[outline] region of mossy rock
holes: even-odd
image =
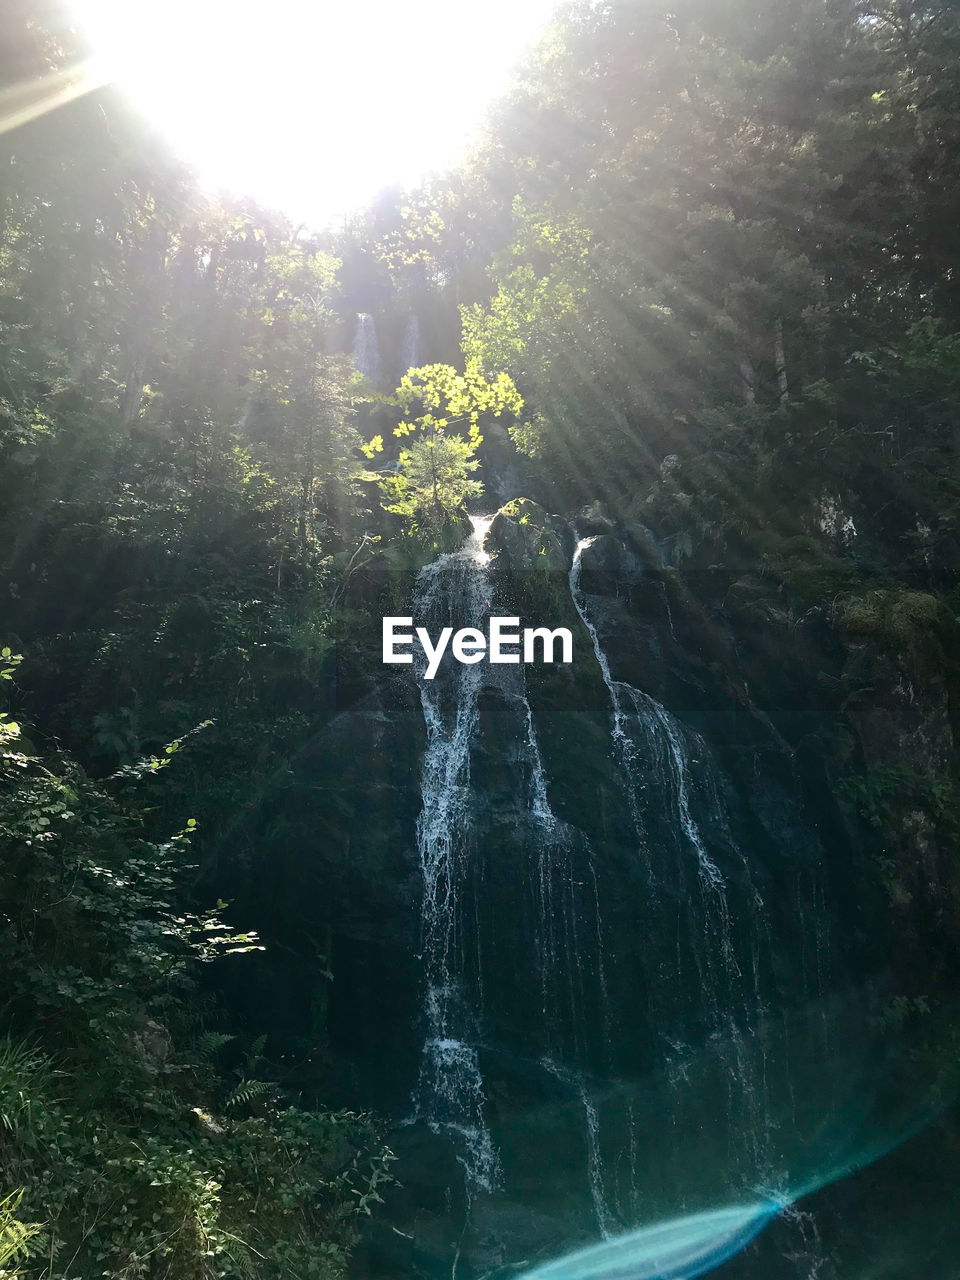
[[[849,596],[837,603],[834,616],[842,629],[852,636],[870,638],[894,647],[914,646],[930,637],[942,617],[941,603],[937,597],[929,593],[906,589],[877,589],[858,596]]]
[[[508,503],[496,514],[484,540],[484,550],[502,562],[512,573],[536,569],[566,572],[570,567],[572,556],[572,535],[566,523],[560,517],[548,514],[540,505],[527,498],[519,498]]]

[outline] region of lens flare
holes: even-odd
[[[772,1193],[743,1204],[722,1207],[662,1220],[566,1255],[522,1273],[519,1280],[693,1280],[718,1267],[742,1251],[783,1212],[798,1201],[862,1169],[891,1153],[933,1122],[948,1103],[941,1094],[936,1102],[932,1096],[916,1105],[894,1133],[866,1145],[843,1161],[785,1194]]]
[[[573,1253],[525,1273],[523,1280],[690,1280],[720,1265],[748,1245],[785,1206],[779,1202],[760,1202],[713,1210],[667,1220]]]

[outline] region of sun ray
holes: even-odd
[[[109,73],[93,57],[79,64],[55,71],[44,77],[21,81],[0,91],[0,135],[9,132],[106,85],[110,79]]]

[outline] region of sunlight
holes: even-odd
[[[459,159],[520,56],[548,20],[555,0],[488,0],[481,11],[445,0],[370,0],[366,4],[330,5],[310,0],[276,0],[268,7],[250,0],[168,0],[163,6],[118,0],[74,0],[74,10],[106,70],[211,188],[249,194],[315,226],[369,202],[385,185],[407,185]]]
[[[70,102],[101,86],[107,80],[101,69],[90,60],[75,66],[55,71],[46,76],[16,82],[0,90],[0,134],[6,133]]]

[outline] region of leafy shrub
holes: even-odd
[[[308,1112],[289,1105],[276,1084],[228,1077],[216,1068],[217,1056],[233,1036],[205,1025],[196,1001],[199,967],[219,956],[240,955],[260,945],[254,935],[231,930],[222,918],[224,903],[198,913],[190,904],[192,819],[165,841],[148,840],[135,798],[141,778],[153,779],[178,757],[186,738],[104,783],[93,782],[75,762],[58,754],[44,760],[24,748],[20,727],[7,718],[0,747],[0,960],[4,1037],[0,1041],[0,1195],[0,1267],[15,1256],[22,1279],[97,1275],[122,1280],[225,1280],[236,1277],[333,1279],[345,1266],[358,1217],[376,1203],[391,1160],[369,1118],[345,1112]],[[245,1070],[269,1071],[260,1039],[246,1057]]]
[[[0,1280],[16,1280],[23,1273],[18,1270],[8,1269],[7,1264],[28,1253],[32,1241],[39,1231],[37,1224],[23,1224],[17,1216],[22,1198],[22,1191],[17,1191],[0,1200]]]

